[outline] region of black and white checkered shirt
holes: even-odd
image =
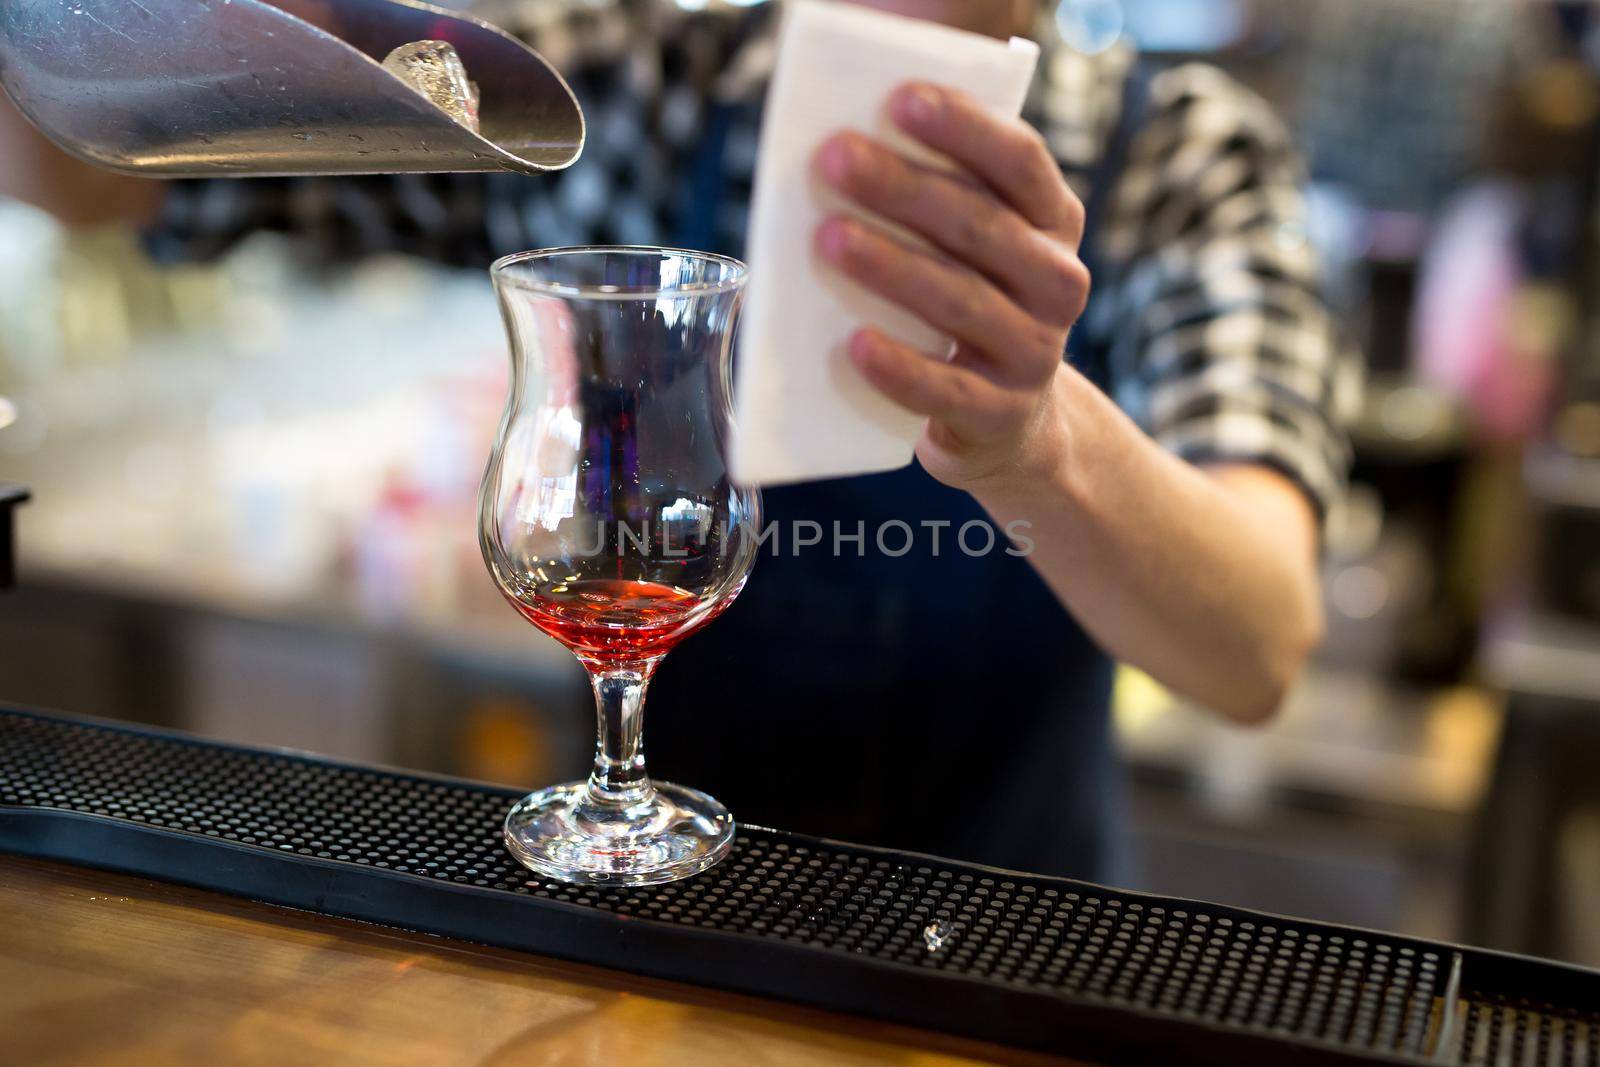
[[[1287,133],[1267,105],[1215,69],[1191,64],[1155,75],[1131,124],[1120,123],[1132,55],[1122,47],[1091,57],[1070,50],[1047,24],[1039,31],[1045,53],[1024,114],[1045,134],[1074,189],[1097,209],[1085,255],[1097,271],[1089,310],[1077,328],[1100,354],[1109,391],[1158,441],[1193,462],[1261,462],[1301,484],[1324,516],[1338,498],[1347,465],[1347,445],[1335,418],[1350,378],[1338,331],[1319,294],[1318,261],[1306,238],[1301,170]],[[150,241],[159,258],[192,259],[216,255],[246,234],[263,228],[292,232],[328,261],[396,250],[473,268],[524,248],[591,243],[667,244],[736,253],[742,248],[763,93],[772,63],[776,4],[685,11],[666,0],[551,3],[547,0],[483,0],[474,11],[526,39],[567,76],[585,111],[590,136],[582,159],[569,170],[536,179],[511,174],[195,182],[176,185]],[[1097,166],[1119,128],[1127,151],[1110,187],[1093,196]]]

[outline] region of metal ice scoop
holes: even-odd
[[[28,118],[56,143],[85,160],[114,170],[153,177],[180,177],[512,170],[533,173],[566,167],[580,155],[585,124],[571,91],[555,69],[515,38],[480,20],[411,0],[0,0],[0,84]],[[400,45],[440,40],[453,46],[478,89],[478,132],[381,66],[381,61]]]

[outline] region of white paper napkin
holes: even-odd
[[[730,459],[733,478],[744,484],[775,484],[896,469],[909,463],[926,419],[899,408],[869,386],[850,362],[845,347],[854,330],[870,324],[927,352],[946,352],[951,343],[919,319],[876,296],[816,259],[811,248],[816,227],[831,212],[862,214],[814,179],[813,156],[827,137],[850,127],[925,159],[930,155],[899,131],[887,113],[888,96],[906,81],[923,80],[964,90],[997,115],[1019,115],[1037,61],[1039,48],[1031,41],[1012,39],[1009,43],[932,23],[823,0],[794,0],[784,17],[763,124],[747,249],[752,274],[740,330],[736,388],[736,417]]]

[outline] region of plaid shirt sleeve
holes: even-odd
[[[422,174],[329,178],[197,180],[173,182],[160,217],[146,233],[146,245],[157,260],[179,262],[212,259],[258,230],[286,233],[317,263],[339,262],[385,252],[413,254],[454,265],[482,267],[498,255],[533,247],[589,243],[656,243],[673,230],[687,198],[684,160],[700,128],[701,109],[735,52],[766,24],[761,10],[715,5],[702,12],[686,12],[657,0],[622,0],[602,6],[523,0],[482,0],[472,11],[528,42],[567,77],[588,119],[589,137],[580,163],[566,170],[536,177],[513,174]]]
[[[1214,68],[1191,64],[1158,74],[1101,227],[1097,287],[1085,325],[1103,340],[1116,399],[1159,443],[1194,463],[1256,463],[1277,469],[1301,486],[1323,519],[1341,496],[1350,453],[1338,420],[1350,397],[1356,362],[1321,296],[1317,256],[1308,239],[1301,170],[1288,134],[1264,102]]]

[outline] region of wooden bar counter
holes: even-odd
[[[28,1067],[271,1064],[275,1067],[386,1065],[685,1065],[1061,1064],[1065,1061],[867,1020],[243,901],[145,879],[0,855],[0,1062]]]

